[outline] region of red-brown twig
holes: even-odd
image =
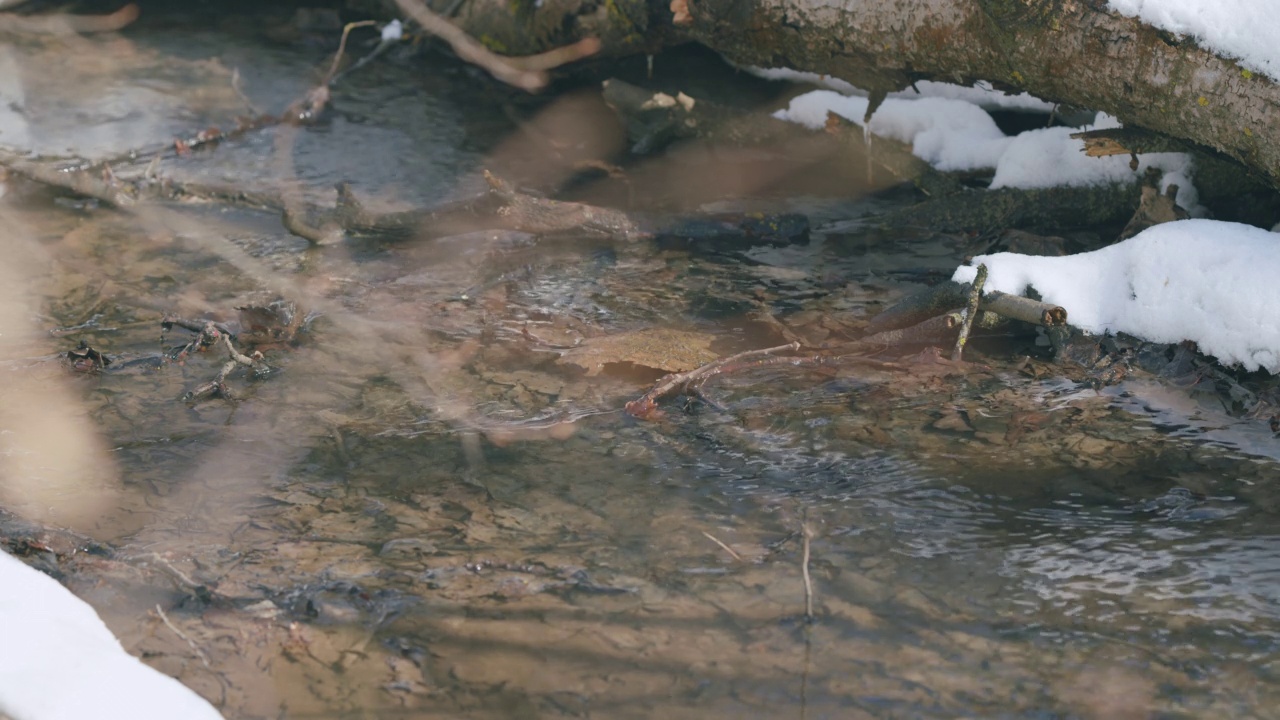
[[[445,18],[433,12],[420,0],[395,0],[398,7],[422,27],[425,31],[442,39],[449,44],[459,58],[483,68],[497,79],[530,92],[541,90],[548,82],[547,70],[593,54],[601,48],[599,40],[592,38],[584,39],[575,44],[524,58],[508,58],[495,54]]]
[[[656,411],[657,401],[680,388],[688,387],[692,383],[722,372],[726,366],[748,358],[770,355],[777,352],[798,350],[801,343],[793,342],[788,344],[771,348],[743,352],[721,359],[687,372],[671,374],[659,381],[657,385],[639,399],[627,403],[625,407],[626,412],[636,417],[644,419],[652,417]]]

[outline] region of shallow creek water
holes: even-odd
[[[779,343],[759,313],[838,332],[915,286],[897,271],[949,271],[963,252],[941,237],[860,231],[847,223],[879,202],[836,200],[772,188],[729,205],[808,212],[818,231],[807,245],[722,252],[485,232],[445,240],[314,248],[285,232],[274,214],[209,206],[172,206],[117,213],[16,184],[4,200],[7,326],[0,333],[0,455],[9,541],[32,519],[108,542],[114,551],[53,558],[27,544],[28,560],[60,576],[101,613],[128,649],[212,699],[229,718],[485,717],[842,718],[875,717],[1274,717],[1280,704],[1280,548],[1276,442],[1268,430],[1164,381],[1140,378],[1097,392],[1068,379],[1035,379],[999,364],[1009,349],[996,346],[986,371],[763,368],[719,378],[707,386],[719,408],[667,400],[664,420],[639,423],[619,411],[661,373],[614,368],[586,375],[559,356],[581,340],[664,326],[706,334],[719,355]],[[246,112],[245,100],[273,112],[304,92],[326,59],[325,49],[155,23],[112,37],[14,43],[6,47],[0,143],[41,154],[101,157],[155,144]],[[331,184],[348,180],[370,201],[404,208],[477,189],[479,169],[501,161],[528,168],[571,153],[531,124],[520,130],[479,91],[472,71],[435,62],[375,63],[335,91],[332,114],[312,129],[263,131],[192,157],[164,160],[159,172],[265,188],[295,181],[314,202],[332,202]],[[230,377],[239,402],[178,400],[218,371],[218,356],[157,365],[163,314],[234,320],[236,306],[285,296],[316,315],[299,346],[267,353],[274,372],[262,378]],[[74,376],[58,358],[82,339],[116,359],[112,371]],[[806,530],[815,619],[804,621]],[[544,113],[596,118],[571,98]],[[235,68],[247,98],[231,90]]]

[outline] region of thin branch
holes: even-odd
[[[195,642],[172,623],[164,612],[159,604],[156,604],[155,609],[161,619],[167,627],[188,644],[202,662],[206,668],[211,668],[210,662],[206,653]]]
[[[656,405],[658,400],[674,392],[677,388],[686,387],[691,383],[719,373],[726,366],[748,358],[770,355],[777,352],[798,350],[801,343],[793,342],[785,345],[765,349],[748,351],[721,359],[687,372],[668,375],[653,388],[639,399],[627,403],[625,407],[627,413],[640,418],[649,418],[656,410]]]
[[[321,84],[327,85],[331,84],[337,73],[340,64],[345,52],[345,47],[351,30],[356,28],[376,25],[378,21],[369,20],[348,23],[344,26],[339,46],[330,67]]]
[[[742,561],[742,557],[729,546],[717,538],[706,531],[702,531],[702,534],[727,552],[737,561]]]
[[[445,18],[433,12],[420,0],[396,0],[396,5],[427,32],[444,40],[462,60],[478,65],[500,80],[516,87],[533,92],[545,87],[549,80],[546,70],[593,54],[599,50],[600,44],[598,40],[586,39],[567,47],[515,60],[495,54]]]
[[[802,521],[802,540],[803,544],[802,573],[805,590],[805,616],[807,621],[812,622],[813,618],[813,590],[810,572],[811,546],[812,530],[807,518]]]

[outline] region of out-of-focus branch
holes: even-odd
[[[530,92],[540,90],[548,83],[547,70],[592,55],[600,49],[600,42],[593,38],[583,39],[576,43],[540,54],[519,58],[508,58],[495,54],[445,18],[433,12],[420,0],[396,0],[398,7],[428,32],[446,41],[460,58],[483,68],[497,79]]]
[[[45,34],[62,35],[76,33],[93,33],[118,31],[134,22],[139,17],[139,8],[137,4],[131,3],[113,13],[105,15],[78,15],[63,13],[44,15],[21,15],[10,13],[0,13],[0,32],[6,32],[22,34]],[[7,7],[17,3],[4,3],[0,7]]]

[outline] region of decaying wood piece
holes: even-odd
[[[1072,133],[1071,138],[1083,140],[1085,154],[1091,157],[1102,157],[1116,155],[1131,155],[1166,152],[1186,152],[1192,149],[1187,143],[1164,135],[1139,128],[1110,128],[1097,130]]]
[[[1003,317],[1046,327],[1064,326],[1067,322],[1067,312],[1064,308],[1021,296],[1008,294],[997,291],[984,292],[980,308],[985,311],[996,314]]]

